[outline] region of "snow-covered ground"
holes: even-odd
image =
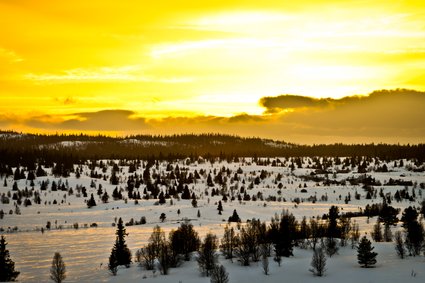
[[[150,282],[209,282],[209,278],[201,277],[196,261],[184,262],[181,267],[170,270],[170,275],[165,276],[141,270],[135,263],[128,269],[120,268],[116,277],[110,276],[106,269],[108,258],[115,239],[115,228],[111,226],[120,216],[126,223],[132,218],[138,222],[142,216],[146,217],[147,224],[127,227],[127,243],[133,254],[146,243],[155,225],[159,225],[166,233],[178,227],[184,218],[190,219],[201,238],[209,231],[221,238],[228,218],[235,208],[243,221],[254,218],[269,222],[273,215],[287,208],[300,222],[303,216],[314,217],[327,213],[331,205],[338,205],[340,212],[357,211],[367,204],[381,203],[380,190],[393,196],[397,190],[402,190],[406,186],[385,186],[389,179],[412,181],[416,186],[408,186],[409,195],[414,192],[418,196],[414,202],[404,200],[400,202],[392,201],[391,206],[403,209],[411,205],[418,206],[423,198],[420,184],[425,182],[425,173],[406,170],[412,163],[405,159],[403,167],[393,167],[393,160],[387,164],[389,172],[381,173],[372,170],[366,173],[382,183],[374,188],[378,190],[377,198],[367,199],[362,185],[336,185],[324,186],[322,181],[306,181],[300,176],[310,176],[314,169],[308,168],[310,159],[305,159],[302,168],[290,169],[291,162],[287,161],[284,167],[257,165],[248,158],[241,162],[189,163],[184,160],[172,163],[174,168],[178,165],[181,171],[187,171],[191,173],[205,171],[196,183],[187,185],[198,198],[197,208],[193,207],[190,200],[166,199],[166,204],[158,205],[157,199],[141,200],[136,205],[134,200],[112,200],[112,192],[116,187],[124,189],[123,196],[127,199],[126,184],[130,175],[128,166],[120,166],[120,184],[116,186],[109,183],[112,166],[108,166],[105,172],[97,166],[95,172],[109,176],[106,180],[90,178],[90,168],[82,164],[83,171],[78,179],[73,172],[69,178],[55,178],[50,174],[51,170],[47,168],[48,176],[35,179],[34,191],[40,191],[41,181],[49,181],[48,189],[41,192],[41,204],[19,205],[21,214],[17,215],[12,197],[9,204],[0,204],[0,208],[6,213],[0,223],[8,244],[8,248],[20,274],[18,280],[24,282],[48,282],[51,260],[55,251],[61,252],[67,267],[67,282],[140,282],[145,278]],[[326,277],[316,278],[309,272],[312,250],[295,249],[293,258],[284,258],[281,268],[270,257],[270,275],[263,275],[260,261],[248,267],[243,267],[235,260],[231,262],[220,257],[220,261],[229,273],[230,282],[314,282],[318,281],[335,282],[398,282],[402,281],[425,282],[425,257],[413,257],[402,260],[397,258],[393,243],[373,243],[379,255],[376,269],[361,269],[357,263],[356,252],[349,247],[339,249],[339,254],[329,258]],[[341,181],[350,177],[363,176],[350,166],[349,173],[332,173],[343,168],[339,165],[332,165],[328,174],[329,180]],[[213,177],[223,168],[231,174],[223,173],[225,185],[207,186],[206,182],[209,172]],[[226,190],[230,199],[223,203],[224,212],[218,215],[217,204],[222,196],[211,196],[212,188]],[[367,220],[365,216],[356,219],[362,234],[369,233],[376,219]],[[238,201],[237,197],[242,185],[250,196],[262,196],[263,200]],[[169,175],[166,162],[151,167],[150,175]],[[4,179],[0,179],[0,194],[12,193],[13,175],[7,178],[7,186],[3,187]],[[97,193],[100,184],[110,195],[109,203],[102,203]],[[61,190],[51,191],[52,181],[73,189],[73,195]],[[19,190],[31,190],[30,181],[24,179],[17,181]],[[265,178],[252,188],[248,187],[263,170],[267,171]],[[85,202],[93,192],[97,205],[89,209]],[[77,185],[86,187],[88,197],[78,197]],[[280,201],[267,201],[268,196],[280,198]],[[166,214],[166,220],[162,223],[159,218],[162,212]],[[51,221],[51,230],[40,231]],[[135,173],[142,176],[144,168],[140,167]],[[352,200],[346,204],[344,200],[349,193]],[[306,199],[315,196],[318,200],[314,203]],[[145,187],[143,183],[137,191],[142,194]],[[358,201],[354,197],[355,191],[362,196]],[[238,180],[232,180],[239,168]],[[372,161],[367,168],[372,169],[375,165]],[[236,199],[230,200],[232,189]],[[294,202],[295,198],[301,199],[299,205]],[[79,228],[74,230],[74,223],[78,223]],[[98,227],[89,227],[95,222]],[[393,231],[400,229],[400,223]],[[90,187],[93,180],[95,188]],[[411,276],[412,269],[416,277]],[[165,191],[166,185],[160,188]],[[11,232],[15,226],[17,231]],[[201,216],[197,218],[198,210]]]

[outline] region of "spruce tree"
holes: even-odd
[[[6,248],[7,243],[4,237],[5,236],[1,236],[0,245],[0,281],[3,282],[15,281],[15,280],[21,272],[15,271],[15,264],[11,259],[9,253],[9,252]]]
[[[113,248],[111,253],[111,257],[115,257],[116,259],[116,265],[124,265],[129,268],[131,261],[131,252],[128,248],[125,241],[125,236],[127,236],[126,231],[124,227],[123,222],[121,218],[120,217],[117,226],[116,237],[116,241]],[[110,261],[111,263],[111,259],[110,257]]]
[[[219,213],[217,214],[221,215],[223,210],[222,203],[220,200],[218,203],[217,211],[218,209]]]
[[[96,206],[96,202],[95,202],[93,194],[91,194],[91,197],[87,203],[88,208],[90,208],[94,206]]]
[[[118,262],[117,264],[116,254],[114,249],[112,249],[111,254],[109,258],[108,269],[111,273],[111,274],[115,276],[117,274],[117,270]]]
[[[358,247],[357,246],[358,255],[357,253],[358,262],[361,266],[366,268],[371,267],[376,264],[376,259],[377,253],[373,251],[374,247],[371,246],[371,242],[364,236],[361,240]]]

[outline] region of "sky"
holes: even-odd
[[[137,134],[203,133],[208,132],[264,137],[301,143],[368,142],[413,143],[425,142],[425,92],[425,1],[338,0],[258,1],[132,1],[82,0],[66,1],[22,0],[0,0],[0,129],[44,133],[79,133],[120,135]]]

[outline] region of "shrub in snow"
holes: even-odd
[[[314,249],[311,263],[312,269],[309,269],[309,271],[313,273],[316,276],[323,276],[323,275],[326,270],[326,256],[322,248],[317,248],[319,249]]]

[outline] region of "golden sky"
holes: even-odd
[[[65,1],[23,0],[0,0],[0,128],[36,132],[96,132],[122,134],[147,133],[218,132],[275,138],[304,143],[319,142],[367,142],[371,141],[398,142],[425,142],[425,126],[405,127],[421,116],[410,109],[393,109],[407,114],[387,123],[383,122],[372,127],[353,123],[345,104],[353,103],[352,99],[339,99],[355,95],[366,95],[381,89],[404,89],[425,90],[425,1],[352,0],[242,1],[131,1],[83,0]],[[298,107],[281,106],[269,107],[264,98],[277,97],[283,94],[313,98],[333,98],[325,107],[323,103]],[[378,103],[370,102],[359,115],[382,113],[381,109],[389,109],[394,97],[407,91],[396,91],[378,95],[387,97]],[[422,106],[424,93],[419,92],[401,98],[407,105]],[[317,126],[318,117],[329,117]]]

